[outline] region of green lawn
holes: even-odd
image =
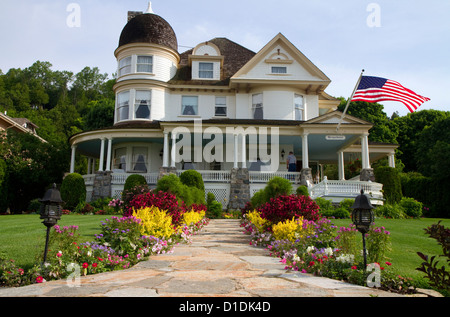
[[[440,219],[423,218],[425,219],[409,219],[405,220],[391,219],[379,219],[375,221],[376,226],[383,226],[391,232],[392,250],[388,255],[390,261],[399,273],[412,277],[423,277],[422,273],[415,270],[420,264],[421,260],[415,253],[419,251],[429,255],[435,255],[442,254],[442,250],[435,240],[430,238],[425,234],[423,229],[436,222]],[[46,227],[41,222],[39,215],[9,215],[0,217],[0,254],[7,258],[13,258],[18,265],[26,268],[40,261],[35,260],[44,253]],[[101,221],[112,216],[63,215],[58,224],[62,226],[78,225],[80,233],[85,241],[94,241],[94,235],[100,233]],[[332,221],[338,226],[347,226],[352,222],[348,219]],[[450,219],[446,219],[441,222],[446,227],[450,227]]]
[[[417,255],[418,251],[428,255],[442,255],[442,248],[435,240],[430,238],[425,234],[424,229],[429,226],[442,220],[441,224],[446,227],[450,227],[450,219],[434,219],[430,218],[412,219],[387,219],[381,218],[375,220],[375,225],[379,227],[383,226],[391,233],[392,251],[387,255],[394,268],[400,273],[410,277],[417,278],[424,277],[423,273],[415,270],[422,262],[421,258]],[[348,219],[337,219],[332,222],[338,226],[348,226],[352,221]],[[443,257],[440,263],[445,264],[445,260]],[[362,235],[358,234],[359,238]]]
[[[9,259],[14,259],[19,267],[30,267],[35,263],[39,263],[38,257],[43,255],[45,245],[46,229],[38,215],[33,214],[29,215],[12,215],[0,216],[0,256]],[[90,241],[94,240],[94,235],[100,233],[101,221],[111,216],[95,216],[73,215],[63,215],[57,225],[66,226],[75,225],[79,226],[79,231],[85,241]]]

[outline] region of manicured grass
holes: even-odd
[[[10,215],[0,216],[0,256],[9,259],[14,259],[17,265],[21,267],[28,268],[41,261],[45,247],[46,227],[42,224],[42,220],[35,213],[30,215]],[[100,232],[101,221],[111,216],[103,216],[67,215],[63,215],[58,225],[62,226],[79,225],[79,231],[82,237],[86,241],[94,241],[94,235]]]
[[[419,251],[427,255],[442,255],[442,247],[437,243],[435,239],[430,238],[425,234],[424,229],[431,225],[436,223],[440,220],[442,220],[441,224],[446,227],[450,227],[450,219],[434,219],[430,218],[412,219],[387,219],[381,218],[375,220],[375,226],[380,227],[385,227],[391,234],[392,250],[387,254],[394,270],[400,274],[417,279],[423,278],[424,274],[415,269],[422,263],[422,259],[417,254]],[[332,222],[338,226],[347,226],[351,223],[351,219],[337,219]],[[441,265],[446,263],[445,257],[440,260]],[[362,237],[359,233],[357,237]]]

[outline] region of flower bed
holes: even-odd
[[[308,213],[295,211],[295,215],[289,214],[290,219],[283,219],[279,221],[272,221],[268,219],[277,219],[276,217],[268,218],[265,212],[268,208],[249,211],[243,216],[242,226],[245,233],[251,236],[251,245],[264,247],[270,251],[270,255],[279,257],[281,262],[285,264],[285,269],[291,271],[297,271],[344,281],[354,284],[373,287],[401,293],[416,293],[411,279],[399,276],[394,271],[392,263],[388,262],[385,255],[390,246],[390,233],[385,228],[372,226],[371,230],[366,235],[368,268],[364,268],[362,250],[356,239],[357,231],[353,225],[339,228],[333,225],[330,219],[317,217],[316,208],[310,208],[313,205],[307,205],[313,213],[314,217],[306,218]],[[278,202],[289,200],[287,199],[278,199]],[[273,214],[282,215],[282,211]]]
[[[176,245],[180,243],[190,243],[193,235],[207,225],[209,221],[205,216],[205,212],[201,210],[192,210],[181,214],[177,225],[171,225],[172,218],[169,212],[155,207],[144,207],[135,212],[135,215],[120,217],[114,216],[103,221],[100,226],[100,233],[96,235],[94,241],[80,243],[80,235],[77,226],[62,227],[57,225],[51,231],[47,261],[44,265],[36,265],[29,270],[25,270],[16,266],[14,260],[5,260],[0,258],[0,286],[14,287],[37,283],[41,283],[49,280],[66,278],[72,276],[75,271],[82,275],[94,274],[109,271],[126,269],[147,258],[152,255],[171,253]],[[147,231],[148,228],[142,225],[146,222],[154,231]],[[160,220],[166,218],[166,222]]]

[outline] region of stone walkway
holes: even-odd
[[[173,254],[152,256],[148,261],[144,261],[127,270],[110,272],[81,277],[79,287],[72,287],[64,280],[54,281],[17,288],[0,288],[0,297],[367,297],[371,296],[388,297],[396,297],[400,295],[377,290],[295,272],[287,272],[279,259],[268,256],[268,252],[262,248],[249,246],[249,236],[243,234],[238,220],[211,220],[210,224],[194,237],[191,245],[181,244],[176,246]]]

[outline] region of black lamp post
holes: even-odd
[[[352,215],[352,221],[358,231],[362,233],[363,245],[364,267],[368,266],[367,265],[366,248],[365,241],[365,234],[369,231],[370,227],[374,221],[374,215],[372,210],[375,208],[371,205],[369,197],[365,195],[363,190],[361,190],[361,194],[356,197],[354,205],[352,207],[353,210]]]
[[[49,235],[51,227],[57,224],[57,221],[60,220],[62,212],[62,201],[59,190],[56,188],[56,184],[53,184],[53,187],[46,192],[43,198],[39,200],[41,204],[40,211],[40,219],[43,219],[43,223],[47,228],[45,249],[44,256],[44,264],[46,261],[47,253],[48,249]]]

